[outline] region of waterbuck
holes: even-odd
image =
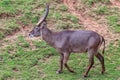
[[[99,50],[101,45],[103,44],[101,43],[104,43],[104,47],[103,48],[102,53],[104,53],[105,47],[105,42],[104,38],[97,33],[93,31],[87,30],[66,30],[58,32],[54,32],[47,28],[46,18],[48,14],[49,10],[49,4],[46,4],[46,10],[44,16],[40,19],[36,25],[30,33],[29,36],[31,37],[35,37],[42,36],[43,40],[44,40],[50,45],[53,47],[59,52],[60,56],[60,61],[59,66],[60,66],[57,72],[57,73],[61,73],[63,69],[63,64],[70,72],[74,73],[76,72],[71,69],[70,68],[67,64],[67,62],[71,53],[72,52],[76,53],[81,52],[87,52],[89,56],[89,65],[83,76],[86,77],[87,77],[88,73],[89,72],[91,68],[94,63],[94,57],[95,55],[100,62],[102,66],[101,74],[102,72],[102,75],[105,71],[104,61],[104,57],[102,56],[98,50]]]

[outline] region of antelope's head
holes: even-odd
[[[49,4],[46,4],[46,10],[44,15],[43,16],[38,22],[32,30],[30,31],[29,36],[30,37],[36,37],[41,36],[41,33],[42,29],[46,28],[47,24],[46,23],[46,18],[49,12]]]

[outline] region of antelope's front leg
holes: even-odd
[[[68,70],[69,71],[73,73],[77,73],[73,70],[71,69],[70,68],[67,63],[68,59],[69,59],[70,53],[64,53],[64,58],[63,63],[64,65]]]
[[[56,73],[60,74],[61,72],[62,74],[63,67],[63,63],[64,55],[61,53],[60,52],[60,57],[59,68]]]

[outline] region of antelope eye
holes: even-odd
[[[38,29],[40,28],[36,27],[34,28]]]

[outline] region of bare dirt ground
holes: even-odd
[[[118,7],[120,10],[120,0],[110,0],[110,2],[111,2],[113,6]]]
[[[69,10],[71,13],[79,18],[79,23],[83,25],[83,27],[87,30],[92,30],[99,33],[100,35],[104,36],[104,37],[106,40],[107,44],[111,42],[112,41],[117,41],[119,38],[119,34],[114,34],[109,28],[108,30],[108,26],[106,25],[100,24],[96,22],[98,21],[96,21],[91,17],[87,15],[84,14],[87,12],[82,12],[81,10],[77,11],[75,8],[76,5],[79,5],[80,1],[78,3],[77,0],[72,0],[74,1],[68,0],[63,0],[63,2],[69,9]],[[120,8],[120,2],[118,1],[111,0],[111,2],[113,6],[118,6],[116,7]],[[89,13],[89,10],[88,11]]]

